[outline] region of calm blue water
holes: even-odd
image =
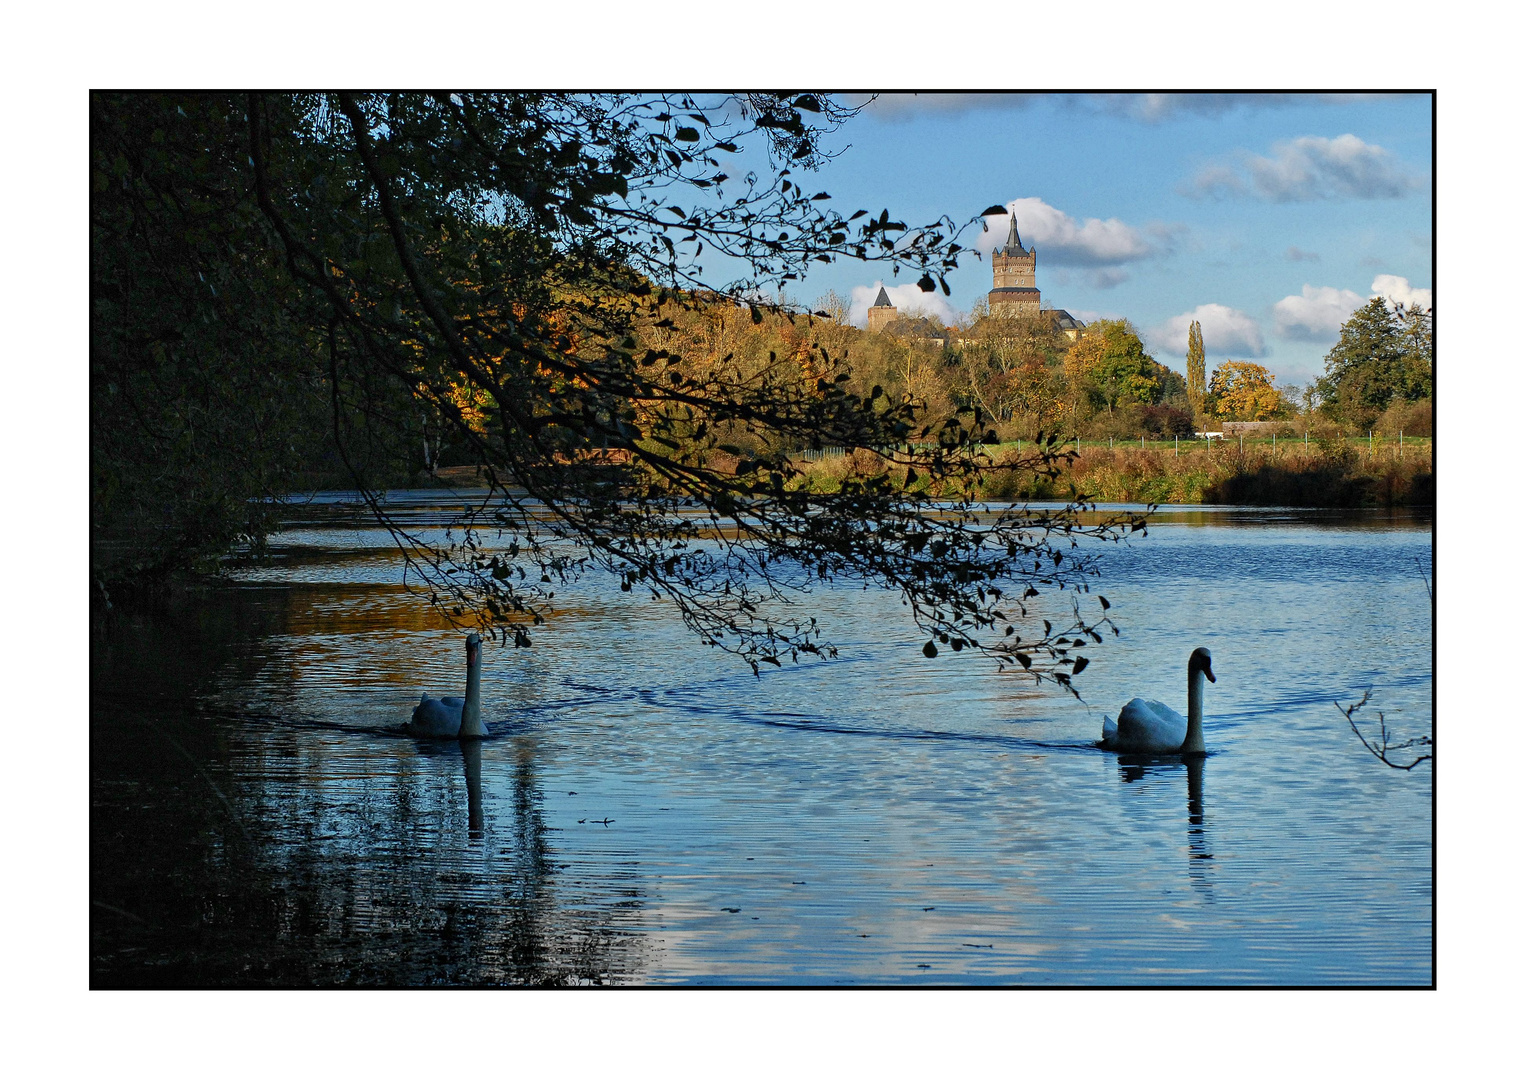
[[[894,596],[842,588],[816,597],[841,659],[763,673],[698,645],[666,608],[592,577],[566,593],[532,649],[485,648],[484,715],[494,733],[477,754],[375,732],[405,719],[420,693],[461,693],[462,642],[403,591],[383,533],[317,509],[280,538],[275,564],[148,616],[116,617],[92,650],[92,970],[94,983],[613,983],[1430,984],[1433,975],[1431,765],[1400,773],[1369,757],[1333,704],[1374,692],[1365,715],[1406,735],[1431,734],[1430,521],[1405,515],[1167,507],[1142,539],[1107,551],[1101,585],[1123,634],[1092,650],[1080,703],[964,653],[928,660]],[[1131,761],[1095,748],[1103,717],[1137,694],[1185,709],[1186,656],[1199,644],[1212,649],[1218,682],[1206,688],[1206,761]]]

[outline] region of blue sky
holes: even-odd
[[[1204,328],[1210,370],[1224,358],[1253,359],[1274,371],[1279,385],[1304,384],[1318,375],[1343,318],[1374,293],[1430,305],[1433,230],[1431,98],[1424,95],[1008,95],[966,93],[883,97],[871,103],[836,137],[844,152],[815,177],[841,210],[889,208],[900,221],[921,222],[946,214],[960,222],[994,203],[1016,207],[1023,240],[1038,249],[1038,283],[1046,305],[1064,308],[1081,318],[1126,317],[1139,327],[1157,360],[1183,371],[1187,324],[1196,316]],[[859,321],[879,282],[871,267],[844,261],[814,272],[790,294],[807,303],[830,288],[853,299]],[[944,318],[971,308],[991,286],[989,261],[969,258],[949,280],[954,295],[919,298]],[[893,300],[914,296],[906,282],[891,281]],[[1006,230],[1006,218],[993,218],[987,245]]]

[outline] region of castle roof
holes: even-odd
[[[879,290],[878,296],[872,307],[893,307],[883,286]]]
[[[898,336],[924,339],[942,342],[949,332],[940,322],[926,316],[900,316],[885,326],[885,332]]]
[[[1010,216],[1009,233],[1005,244],[996,250],[995,254],[1006,256],[1026,256],[1030,253],[1023,248],[1017,228],[1015,210]]]

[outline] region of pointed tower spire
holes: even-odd
[[[873,307],[892,307],[891,302],[882,284]]]
[[[1026,254],[1022,245],[1017,227],[1015,209],[1010,214],[1009,234],[1001,253],[1007,255],[1021,255]]]

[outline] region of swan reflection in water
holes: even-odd
[[[460,744],[462,754],[468,797],[468,834],[471,840],[481,840],[483,836],[483,813],[481,779],[482,755],[482,744],[480,740],[463,740]]]
[[[1118,759],[1120,780],[1126,784],[1141,782],[1149,778],[1162,778],[1185,772],[1187,783],[1187,836],[1189,880],[1194,887],[1204,889],[1205,899],[1212,900],[1212,883],[1207,873],[1213,859],[1204,811],[1203,782],[1206,757],[1202,755],[1191,755],[1184,758],[1173,759],[1139,755],[1120,755]]]
[[[467,827],[469,840],[481,840],[484,836],[484,817],[482,787],[482,758],[483,744],[481,740],[463,740],[453,743],[444,743],[420,738],[417,742],[417,749],[421,756],[429,758],[448,758],[458,747],[461,756],[467,796]]]

